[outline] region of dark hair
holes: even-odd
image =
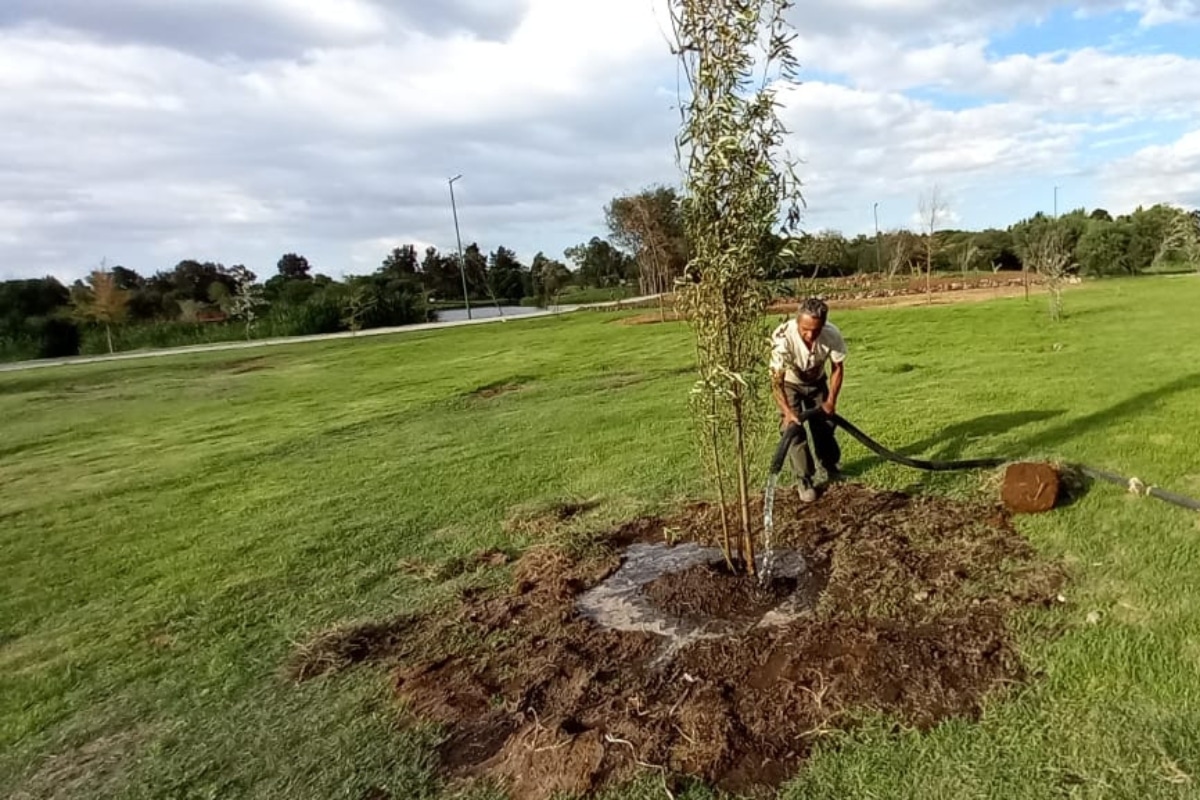
[[[815,297],[811,297],[800,303],[799,312],[799,316],[810,316],[815,318],[825,324],[828,314],[828,305],[822,300]]]

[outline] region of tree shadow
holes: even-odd
[[[898,448],[891,448],[904,455],[939,461],[956,460],[962,457],[967,449],[981,439],[992,437],[1018,427],[1055,418],[1065,414],[1065,409],[1053,410],[1032,410],[991,414],[958,423],[944,428],[923,440]],[[858,476],[880,461],[879,456],[869,455],[841,467],[846,475]]]
[[[1019,441],[1010,454],[1015,459],[1035,455],[1048,458],[1054,455],[1057,448],[1081,436],[1102,428],[1120,418],[1133,415],[1152,413],[1159,403],[1177,394],[1200,390],[1200,371],[1130,396],[1101,410],[1079,417],[1066,420],[1045,430],[1040,430]],[[939,448],[929,457],[935,460],[952,460],[961,456],[965,447],[976,440],[1035,422],[1048,420],[1066,413],[1060,411],[1029,411],[989,415],[951,426],[926,439],[898,450],[907,455],[923,454],[926,449]],[[1072,474],[1068,504],[1085,495],[1093,484],[1092,480],[1080,474]],[[880,459],[871,455],[847,465],[842,469],[848,475],[859,476]]]
[[[1200,390],[1200,372],[1182,377],[1158,387],[1140,392],[1106,408],[1078,418],[1069,420],[1029,438],[1022,443],[1026,452],[1035,448],[1038,452],[1049,453],[1053,448],[1110,423],[1119,418],[1136,414],[1145,414],[1166,398],[1184,392]]]

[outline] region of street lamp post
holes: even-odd
[[[1054,187],[1054,217],[1057,218],[1058,216],[1058,192],[1059,188],[1056,184]]]
[[[465,264],[459,228],[454,190],[454,183],[463,177],[462,174],[458,174],[449,179],[449,184],[456,235],[460,268],[460,273],[462,280],[463,291],[468,320],[472,319],[471,309],[469,299],[467,281],[465,270]]]
[[[873,206],[875,229],[875,237],[877,268],[877,273],[882,273],[881,260],[881,246],[878,219],[878,209],[879,203],[875,202]]]

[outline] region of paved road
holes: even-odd
[[[273,346],[415,332],[540,318],[590,309],[612,309],[629,306],[658,299],[658,295],[646,296],[602,303],[560,306],[553,310],[539,310],[517,315],[416,324],[351,332],[207,344],[152,350],[133,351],[107,355],[81,356],[0,364],[0,372],[9,372],[50,367],[140,359],[196,353],[239,350]]]

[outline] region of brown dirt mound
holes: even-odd
[[[681,572],[667,574],[646,585],[645,592],[654,605],[671,616],[689,619],[756,620],[780,603],[798,587],[798,581],[793,578],[777,578],[764,586],[754,577],[732,574],[723,562],[693,566]]]
[[[1061,486],[1060,474],[1053,466],[1043,463],[1018,463],[1007,466],[1002,485],[1002,500],[1009,510],[1018,513],[1040,513],[1052,510],[1058,502]]]
[[[1040,563],[1002,509],[836,485],[816,504],[802,507],[785,494],[776,500],[777,546],[799,550],[827,584],[814,608],[780,627],[741,625],[735,635],[693,642],[659,664],[662,640],[656,634],[604,631],[575,611],[575,598],[621,566],[620,549],[634,541],[661,542],[666,526],[711,545],[720,528],[715,507],[696,504],[672,518],[637,519],[613,533],[608,550],[580,559],[549,547],[533,550],[515,564],[513,588],[502,594],[465,594],[457,610],[409,626],[387,654],[397,662],[394,687],[414,719],[443,724],[447,736],[439,752],[448,777],[499,779],[516,800],[543,800],[558,792],[585,794],[650,768],[667,776],[690,775],[727,790],[752,794],[772,790],[795,773],[818,738],[849,726],[863,710],[889,713],[905,724],[925,729],[948,717],[975,718],[985,695],[1028,677],[1012,644],[1006,619],[1023,607],[1053,605],[1063,580],[1060,569]],[[737,578],[703,567],[655,582],[648,590],[661,607],[691,614],[756,614],[767,600]]]

